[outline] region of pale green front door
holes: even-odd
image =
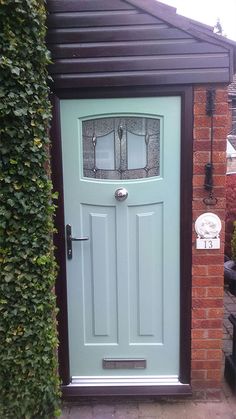
[[[146,383],[174,383],[178,381],[179,367],[179,307],[180,275],[179,271],[180,243],[180,97],[110,99],[61,100],[61,120],[65,212],[65,225],[71,225],[73,237],[88,237],[87,241],[72,241],[72,258],[67,256],[68,325],[69,335],[70,372],[72,382],[81,385],[119,385]]]

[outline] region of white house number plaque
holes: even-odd
[[[196,248],[205,250],[218,249],[220,248],[220,240],[219,236],[222,226],[220,218],[214,213],[207,212],[203,214],[198,217],[195,223],[195,230],[197,235],[196,244]]]

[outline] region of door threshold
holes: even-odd
[[[184,384],[179,381],[178,377],[174,376],[167,376],[125,377],[120,376],[118,377],[73,377],[71,383],[62,386],[62,397],[66,400],[71,401],[81,397],[124,396],[172,396],[176,397],[187,396],[191,396],[192,392],[190,384]]]
[[[71,380],[70,386],[79,386],[83,387],[98,386],[138,386],[143,385],[141,386],[160,385],[183,385],[179,381],[178,376],[114,376],[116,377],[109,376],[99,376],[95,377],[91,376],[74,376]]]

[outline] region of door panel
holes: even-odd
[[[90,238],[87,251],[85,251],[81,259],[83,262],[83,276],[84,298],[80,303],[84,308],[84,320],[85,344],[117,343],[118,332],[117,329],[117,294],[116,271],[116,256],[115,207],[108,208],[85,205],[82,205],[82,217],[85,229],[88,233],[89,238]]]
[[[65,217],[65,224],[71,224],[74,236],[88,236],[89,240],[85,242],[73,242],[73,258],[67,261],[68,318],[71,383],[82,385],[90,381],[114,386],[121,378],[126,383],[140,377],[147,380],[177,379],[179,371],[179,271],[180,155],[180,97],[161,98],[61,100],[61,114]],[[116,200],[115,191],[121,187],[128,191],[128,197],[123,201]]]
[[[139,207],[134,206],[129,209],[128,233],[130,254],[129,252],[129,289],[130,301],[129,305],[130,309],[130,344],[151,343],[162,343],[163,330],[162,329],[163,316],[162,309],[162,293],[163,289],[162,278],[162,242],[163,244],[162,229],[163,220],[162,213],[162,204],[154,204],[149,206]]]

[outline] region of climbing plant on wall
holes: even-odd
[[[50,118],[50,107],[48,99],[47,74],[46,68],[49,58],[45,45],[45,9],[43,0],[0,0],[0,189],[0,367],[0,418],[50,418],[58,414],[59,384],[57,374],[56,351],[57,343],[55,321],[55,297],[53,291],[56,272],[52,240],[53,226],[52,219],[54,210],[52,188],[46,167],[49,147],[48,130]]]

